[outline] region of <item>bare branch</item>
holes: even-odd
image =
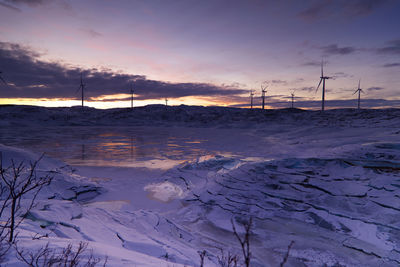
[[[61,251],[54,248],[50,248],[48,243],[43,247],[33,252],[28,252],[21,249],[15,243],[15,249],[17,253],[17,259],[25,263],[31,267],[50,267],[54,266],[61,267],[79,267],[77,266],[93,267],[97,265],[101,260],[95,257],[94,256],[92,251],[84,257],[85,252],[87,251],[88,243],[84,242],[80,242],[78,246],[75,250],[72,244],[68,244],[67,247],[63,248]],[[105,257],[103,266],[105,267],[109,258]],[[82,259],[85,257],[85,260]]]
[[[281,263],[280,262],[280,267],[284,267],[284,266],[288,259],[290,251],[294,243],[294,241],[291,241],[291,243],[289,245],[285,255]]]
[[[245,264],[246,267],[249,267],[250,265],[251,252],[250,249],[250,236],[252,224],[252,217],[250,217],[249,221],[243,223],[243,226],[245,231],[245,235],[242,239],[239,235],[236,229],[233,219],[231,219],[232,228],[234,234],[238,240],[241,246]]]
[[[14,233],[24,219],[22,215],[28,213],[34,206],[35,201],[42,188],[50,184],[54,177],[54,172],[46,172],[46,174],[42,176],[37,175],[36,171],[39,161],[43,158],[43,154],[39,159],[30,163],[29,167],[26,166],[23,161],[17,163],[11,158],[11,166],[5,169],[3,168],[2,157],[0,152],[0,163],[1,191],[0,199],[1,203],[0,212],[0,216],[4,218],[4,211],[9,209],[10,211],[6,224],[2,226],[1,236],[8,235],[10,243],[14,241]],[[29,203],[24,210],[21,206],[21,200],[29,193],[33,193]],[[3,231],[7,228],[8,232]]]
[[[204,250],[202,251],[198,251],[198,253],[200,257],[200,267],[204,267],[204,260],[206,253],[206,251]]]

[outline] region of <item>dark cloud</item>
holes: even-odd
[[[378,54],[379,53],[386,54],[400,54],[400,39],[396,39],[398,40],[394,40],[387,42],[387,45],[383,47],[377,49]]]
[[[22,11],[18,8],[13,6],[6,3],[0,2],[0,6],[4,7],[10,10],[18,12],[20,12]]]
[[[305,62],[300,65],[302,66],[318,67],[322,66],[321,65],[321,61],[308,61],[310,62]],[[328,61],[324,60],[324,65],[328,64]]]
[[[321,47],[321,49],[325,55],[346,55],[351,54],[357,51],[358,49],[354,47],[350,46],[344,47],[340,47],[336,44],[334,44],[330,45]]]
[[[50,1],[51,0],[5,0],[6,2],[19,5],[20,4],[24,4],[32,6],[36,6],[44,4]]]
[[[302,91],[311,92],[315,90],[317,88],[313,87],[303,87],[294,89],[296,91]]]
[[[346,0],[342,2],[343,4],[344,11],[350,16],[358,16],[367,15],[371,13],[385,5],[393,1],[390,0]]]
[[[379,91],[385,89],[381,87],[370,87],[366,89],[369,91]]]
[[[298,16],[303,19],[309,21],[314,21],[318,19],[322,19],[332,17],[332,16],[350,18],[368,15],[372,13],[382,7],[394,1],[390,0],[317,0],[313,2],[305,9],[298,13]]]
[[[294,96],[293,99],[297,100],[304,99],[307,97]],[[291,95],[282,97],[284,99],[289,99],[291,102],[292,96]]]
[[[129,92],[129,85],[133,84],[135,91],[136,99],[145,99],[174,98],[188,96],[232,96],[247,93],[247,90],[228,86],[219,86],[203,83],[173,83],[153,80],[149,80],[144,76],[118,73],[108,70],[71,68],[59,63],[40,61],[39,54],[26,47],[15,44],[0,42],[0,69],[3,73],[3,77],[9,84],[6,90],[3,87],[0,91],[0,97],[50,98],[67,98],[76,99],[80,97],[77,91],[79,84],[79,77],[82,72],[86,86],[87,84],[86,97],[91,98],[106,95],[120,94]]]
[[[400,67],[400,63],[387,63],[389,64],[384,64],[383,67],[387,68],[396,67]]]

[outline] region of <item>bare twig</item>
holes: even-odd
[[[245,264],[246,267],[249,267],[250,265],[251,252],[250,249],[250,236],[252,224],[252,216],[248,221],[243,223],[243,225],[245,232],[243,239],[240,237],[236,229],[233,219],[231,219],[231,222],[233,231],[241,246]]]
[[[290,251],[294,243],[294,241],[291,241],[291,243],[289,245],[285,255],[281,263],[280,262],[280,267],[284,267],[284,266],[288,259]]]
[[[44,186],[49,185],[53,179],[54,175],[54,172],[47,172],[42,176],[37,175],[36,169],[39,162],[43,157],[43,155],[37,160],[35,162],[31,162],[27,167],[23,161],[17,163],[13,160],[11,160],[11,167],[3,168],[2,154],[0,152],[0,181],[1,185],[0,190],[0,201],[1,199],[0,217],[3,217],[4,211],[9,208],[10,213],[0,231],[1,236],[8,235],[8,242],[13,242],[15,238],[15,231],[23,221],[24,216],[20,216],[27,213],[33,208],[37,196]],[[21,201],[27,193],[32,193],[33,195],[28,205],[24,210],[21,206]],[[6,233],[5,229],[9,229]]]
[[[49,243],[47,243],[45,247],[43,247],[38,250],[33,252],[31,251],[27,252],[19,248],[15,243],[15,247],[17,254],[17,258],[31,267],[75,267],[79,266],[92,267],[96,266],[100,261],[100,259],[93,256],[93,252],[92,251],[87,255],[85,260],[83,261],[84,255],[87,250],[88,243],[84,242],[80,242],[77,248],[75,250],[72,244],[70,244],[66,247],[60,251],[49,247]],[[107,264],[108,259],[107,256],[104,261],[103,267]]]
[[[224,251],[225,250],[221,249],[221,257],[217,255],[218,261],[221,267],[237,267],[237,262],[238,264],[239,259],[237,255],[233,255],[229,252],[228,251],[228,255],[225,255]]]
[[[32,235],[32,240],[39,240],[43,238],[48,238],[49,236],[47,232],[45,235],[41,235],[37,233],[33,236]]]
[[[198,251],[198,253],[200,257],[200,267],[204,267],[204,260],[206,253],[206,251],[204,250],[202,251]]]

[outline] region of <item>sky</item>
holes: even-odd
[[[8,84],[0,83],[0,104],[26,104],[48,106],[65,106],[80,105],[79,86],[81,73],[85,84],[85,105],[99,108],[130,107],[130,88],[134,89],[134,105],[164,104],[167,97],[169,105],[211,105],[248,107],[250,103],[250,90],[255,90],[254,102],[257,107],[261,104],[261,85],[267,86],[266,108],[280,108],[289,107],[293,91],[296,107],[318,109],[321,101],[321,88],[316,92],[321,73],[321,62],[324,61],[324,75],[331,77],[326,83],[327,108],[357,107],[357,97],[354,93],[361,78],[362,107],[373,108],[400,107],[399,85],[400,81],[400,1],[391,0],[161,0],[0,0],[0,75]]]

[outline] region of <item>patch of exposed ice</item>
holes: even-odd
[[[167,203],[175,199],[180,199],[184,198],[186,194],[185,193],[180,186],[172,183],[168,181],[163,181],[165,182],[157,183],[153,183],[145,186],[144,189],[146,191],[150,194],[147,195],[152,199]]]

